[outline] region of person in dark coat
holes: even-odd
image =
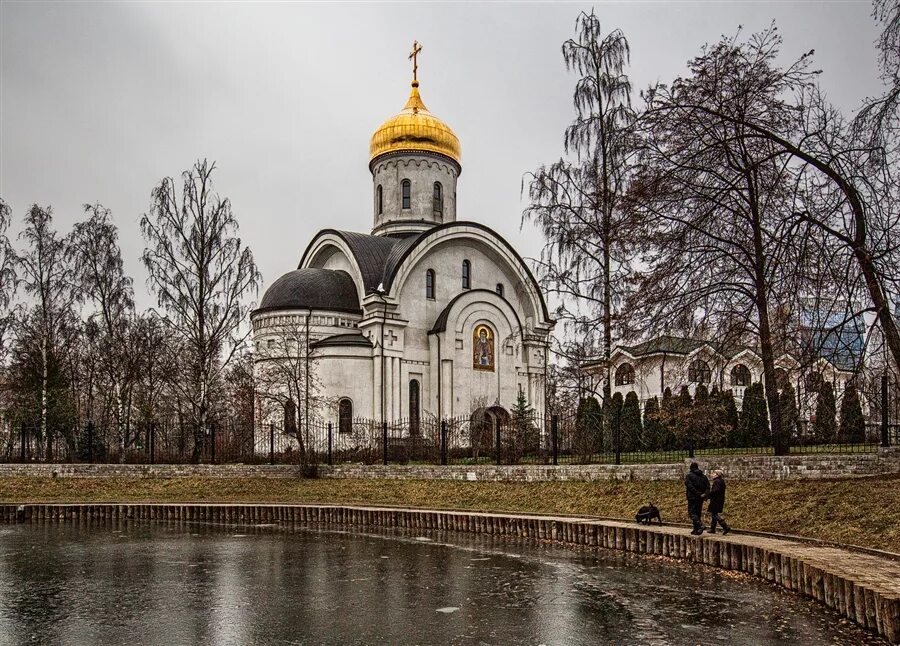
[[[730,527],[720,515],[724,509],[726,490],[726,484],[723,471],[719,469],[713,471],[711,486],[708,496],[709,501],[708,510],[711,516],[711,522],[709,533],[715,534],[717,525],[721,525],[724,534],[730,533]]]
[[[696,462],[691,462],[689,471],[684,480],[686,491],[688,514],[693,524],[692,535],[698,535],[702,534],[704,528],[701,520],[703,501],[710,487],[709,480],[703,473]]]

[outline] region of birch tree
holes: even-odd
[[[32,338],[38,347],[39,394],[39,435],[45,443],[48,459],[52,458],[50,429],[48,425],[48,413],[50,405],[52,372],[55,364],[60,362],[67,334],[71,332],[75,319],[73,309],[79,293],[74,288],[74,272],[69,260],[68,239],[60,236],[53,226],[51,209],[34,204],[25,216],[25,227],[19,237],[25,244],[25,250],[16,256],[16,262],[25,292],[34,299],[29,313],[22,317],[23,335]]]
[[[99,354],[100,364],[108,379],[114,403],[114,416],[120,459],[124,458],[124,452],[129,443],[130,401],[132,385],[137,376],[137,365],[139,358],[134,351],[132,332],[134,321],[133,281],[125,275],[116,226],[112,223],[109,210],[98,204],[84,206],[87,219],[74,225],[71,249],[76,281],[97,309],[90,316],[101,330]]]
[[[203,438],[208,430],[212,393],[240,337],[247,337],[239,332],[249,310],[247,299],[257,293],[261,278],[250,250],[238,236],[238,223],[228,199],[220,197],[214,190],[212,179],[215,164],[202,160],[181,175],[182,185],[180,193],[173,178],[166,178],[152,191],[150,212],[141,217],[141,227],[146,245],[142,258],[149,275],[149,285],[167,316],[163,319],[184,341],[187,352],[185,379],[180,381],[181,393],[190,404],[194,436],[193,459],[198,461]]]
[[[629,62],[630,48],[625,34],[618,29],[604,35],[598,18],[593,12],[580,14],[576,21],[576,38],[565,41],[562,51],[566,69],[578,75],[573,98],[576,117],[565,133],[564,146],[568,156],[551,165],[541,167],[526,177],[530,205],[523,214],[523,221],[533,221],[544,234],[546,241],[538,265],[541,281],[549,293],[561,298],[557,316],[569,324],[570,332],[580,337],[591,337],[599,331],[602,335],[601,348],[605,376],[604,400],[608,405],[610,386],[610,359],[616,303],[621,295],[628,266],[626,224],[628,215],[620,208],[628,177],[629,128],[634,116],[631,107],[631,85],[625,70]]]

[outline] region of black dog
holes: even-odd
[[[661,515],[658,508],[650,501],[649,505],[641,507],[635,517],[637,522],[641,524],[651,524],[654,519],[658,520],[659,525],[662,525]]]

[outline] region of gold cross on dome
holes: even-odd
[[[422,46],[418,42],[414,40],[412,50],[408,58],[413,61],[413,80],[416,81],[417,79],[417,56],[422,50]]]

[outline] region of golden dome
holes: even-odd
[[[461,155],[459,139],[449,126],[428,111],[421,99],[418,89],[419,83],[414,79],[410,97],[400,113],[384,122],[373,134],[370,144],[370,161],[383,154],[401,151],[427,151],[442,154],[460,163]]]

